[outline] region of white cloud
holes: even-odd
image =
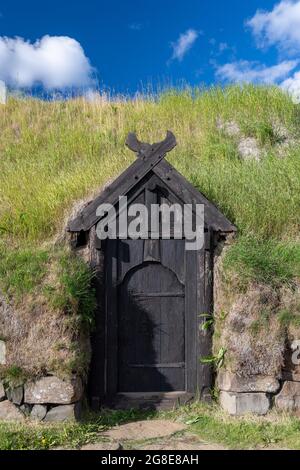
[[[49,36],[47,35],[34,43],[30,43],[22,38],[16,38],[0,37],[0,80],[4,80],[7,84],[17,88],[30,87],[41,84],[46,90],[57,89],[63,89],[69,87],[86,87],[92,84],[92,74],[93,70],[88,59],[85,55],[84,51],[79,42],[69,37],[59,36]]]
[[[300,70],[293,75],[293,76],[288,78],[281,83],[281,87],[285,90],[291,95],[295,102],[299,103],[300,101]]]
[[[244,60],[228,63],[221,66],[216,66],[216,77],[221,80],[229,82],[241,83],[245,82],[269,84],[277,84],[285,90],[289,92],[296,101],[300,102],[300,71],[296,69],[300,62],[299,58],[300,48],[300,0],[280,0],[273,8],[268,11],[258,10],[253,17],[245,23],[250,28],[259,48],[263,48],[274,46],[277,48],[280,54],[280,61],[275,65],[271,66],[267,66],[258,62]]]
[[[183,61],[182,60],[186,54],[191,48],[195,42],[199,34],[200,33],[193,29],[188,29],[186,32],[181,34],[176,42],[171,43],[171,45],[173,49],[173,54],[171,58],[173,60],[175,59],[179,61]]]
[[[216,74],[217,78],[228,82],[254,83],[271,84],[279,82],[287,77],[291,71],[295,69],[299,61],[295,60],[290,60],[284,61],[274,66],[268,67],[257,62],[241,61],[229,63],[217,67]]]
[[[134,31],[141,31],[143,27],[144,26],[140,23],[138,23],[134,22],[134,23],[129,24],[128,28],[129,26],[129,30],[130,29]]]
[[[259,46],[260,47],[275,45],[281,50],[289,51],[291,53],[295,53],[300,51],[300,1],[282,0],[281,2],[275,5],[272,11],[264,11],[258,10],[254,16],[245,23],[251,28]]]

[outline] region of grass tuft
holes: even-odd
[[[92,286],[92,282],[94,273],[90,270],[83,260],[70,253],[55,256],[58,258],[58,271],[55,285],[47,284],[45,287],[45,292],[52,307],[63,312],[68,315],[78,316],[80,320],[80,326],[84,326],[90,331],[94,324],[94,316],[96,300],[95,297],[95,291]]]
[[[300,243],[269,240],[261,240],[251,237],[240,237],[237,242],[228,251],[224,260],[224,268],[226,272],[238,277],[239,283],[243,289],[249,284],[255,282],[269,284],[276,286],[292,283],[295,278],[300,277]]]

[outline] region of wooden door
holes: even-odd
[[[107,395],[132,392],[138,393],[148,392],[195,391],[196,385],[197,355],[196,349],[197,327],[197,289],[195,289],[197,260],[195,252],[185,252],[185,240],[111,240],[107,241],[106,259],[107,275],[106,279],[107,291],[106,299],[107,319]]]

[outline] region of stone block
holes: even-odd
[[[25,417],[23,413],[18,409],[18,407],[8,400],[7,400],[0,402],[0,420],[9,421],[24,421]]]
[[[238,145],[238,150],[240,155],[242,159],[247,160],[260,161],[262,156],[262,152],[259,146],[257,139],[252,137],[242,137]]]
[[[44,377],[34,382],[26,384],[25,389],[25,402],[33,404],[70,404],[80,400],[83,394],[83,386],[80,378],[75,378],[71,380],[65,381],[53,376]]]
[[[42,421],[45,417],[47,413],[47,407],[44,405],[37,404],[33,406],[33,407],[30,414],[30,418],[36,421]]]
[[[221,405],[225,411],[232,415],[243,415],[249,413],[260,415],[265,415],[268,411],[270,407],[270,401],[265,393],[237,393],[222,391],[220,394],[220,401]]]
[[[22,404],[20,407],[20,409],[25,416],[29,416],[31,412],[32,406],[33,405],[26,404]]]
[[[11,388],[7,389],[6,394],[8,399],[14,403],[14,404],[21,405],[23,401],[24,391],[24,390],[23,386],[17,386],[19,387]]]
[[[287,411],[291,411],[298,412],[300,411],[300,382],[286,381],[283,385],[281,392],[275,397],[275,406],[280,409]]]
[[[2,382],[0,380],[0,401],[4,400],[6,397],[5,390]]]
[[[260,392],[275,393],[279,390],[280,386],[279,382],[276,378],[269,376],[262,376],[260,375],[248,377],[242,377],[227,371],[220,371],[217,378],[217,384],[220,390],[224,391],[244,393],[247,392]]]
[[[45,422],[64,422],[75,421],[79,419],[80,415],[80,406],[77,402],[76,404],[63,405],[54,407],[49,410],[44,419]]]
[[[282,379],[288,381],[293,381],[300,382],[300,356],[299,341],[295,341],[289,344],[285,352],[284,363],[282,374]]]

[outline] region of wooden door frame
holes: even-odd
[[[201,363],[200,358],[211,353],[211,333],[201,330],[202,319],[199,313],[210,313],[212,305],[212,283],[208,279],[212,270],[212,258],[210,248],[210,233],[208,232],[205,237],[206,241],[205,246],[199,251],[185,251],[185,316],[186,380],[186,393],[202,397],[211,386],[212,380],[211,366]],[[106,242],[105,258],[105,346],[105,401],[109,403],[114,400],[118,392],[118,328],[117,255],[117,246],[118,240],[111,240]]]

